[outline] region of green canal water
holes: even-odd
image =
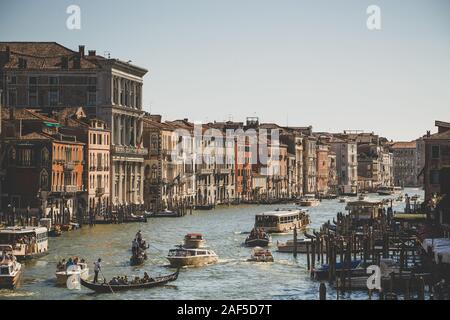
[[[0,299],[78,299],[82,300],[101,299],[299,299],[317,299],[319,283],[311,280],[306,270],[306,256],[300,255],[295,259],[292,255],[276,252],[276,242],[291,239],[292,235],[274,235],[272,247],[275,262],[265,264],[246,261],[252,250],[242,245],[254,222],[254,214],[274,209],[292,207],[288,205],[243,205],[228,207],[219,207],[212,211],[198,211],[181,218],[161,218],[149,219],[147,223],[135,224],[85,226],[77,231],[65,233],[60,238],[50,238],[49,243],[50,255],[25,263],[21,287],[14,291],[0,290]],[[55,270],[58,260],[72,256],[78,256],[86,259],[92,274],[94,260],[101,257],[103,261],[103,273],[107,279],[117,275],[127,275],[129,279],[134,275],[141,276],[145,270],[152,276],[171,273],[175,270],[170,268],[165,256],[170,248],[181,243],[185,233],[203,233],[208,244],[219,256],[219,263],[207,267],[182,269],[178,280],[162,287],[111,294],[94,294],[89,289],[71,290],[55,286]],[[321,224],[334,218],[337,212],[344,211],[345,205],[337,200],[323,200],[321,205],[309,210],[312,222],[310,228],[319,228]],[[132,267],[129,264],[131,241],[139,228],[150,245],[149,258],[142,267]],[[348,299],[367,299],[365,292],[356,292],[341,298]],[[403,193],[423,195],[423,191],[416,189],[406,189]],[[328,288],[328,299],[336,299],[336,292]],[[398,203],[393,210],[402,211],[405,203]],[[379,195],[371,194],[368,199],[380,199]]]

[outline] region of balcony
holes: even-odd
[[[222,168],[218,170],[218,173],[222,175],[226,175],[231,174],[231,169],[229,168]]]
[[[103,187],[97,187],[96,190],[96,195],[99,196],[103,195],[105,192],[105,188]]]
[[[78,191],[78,187],[75,185],[66,185],[65,188],[64,187],[66,193],[76,193]]]
[[[52,186],[52,192],[57,193],[75,193],[79,191],[79,190],[78,186],[74,185],[68,185],[64,186],[58,185],[56,186]]]
[[[199,174],[202,175],[208,175],[213,174],[213,171],[215,170],[211,169],[200,169]]]
[[[139,148],[131,146],[112,145],[112,151],[115,155],[119,155],[138,156],[144,156],[148,155],[148,149],[146,148]]]
[[[73,171],[75,167],[75,163],[71,161],[67,162],[66,161],[63,165],[64,171]]]

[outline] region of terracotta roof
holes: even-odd
[[[393,148],[391,149],[415,149],[416,147],[416,141],[413,141],[409,142],[394,142],[391,147]]]
[[[424,140],[449,140],[450,138],[450,130],[440,133],[437,133],[433,134],[429,137],[425,137]]]
[[[32,109],[16,108],[14,112],[14,119],[18,120],[33,121],[42,121],[54,123],[55,123],[59,122],[55,120],[39,113],[35,110]],[[1,112],[2,120],[9,120],[10,118],[10,109],[6,108],[2,108]]]
[[[8,46],[9,47],[10,53],[10,60],[2,67],[10,69],[15,69],[19,68],[19,58],[24,58],[27,62],[27,69],[61,69],[62,57],[68,57],[68,68],[73,69],[79,53],[71,50],[55,42],[0,42],[0,52],[6,52]],[[100,67],[97,64],[84,57],[80,59],[80,69],[95,69]]]

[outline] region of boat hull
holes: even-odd
[[[270,243],[270,239],[246,239],[245,244],[248,247],[267,247]]]
[[[25,261],[42,257],[50,253],[47,251],[44,252],[36,253],[24,255],[15,255],[18,261],[23,262],[21,261]]]
[[[154,287],[163,285],[169,282],[174,281],[178,278],[179,271],[176,272],[170,275],[155,278],[154,281],[149,282],[141,284],[119,285],[110,285],[105,283],[99,284],[95,284],[82,279],[80,279],[80,284],[85,287],[98,293],[111,293],[121,291],[125,291],[141,289],[146,289]]]
[[[166,257],[169,261],[171,266],[176,268],[183,267],[198,267],[213,264],[218,262],[218,257],[216,256],[193,256],[191,257]]]

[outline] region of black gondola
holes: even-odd
[[[145,289],[163,285],[169,282],[175,281],[178,277],[179,271],[178,269],[175,273],[169,275],[157,277],[148,282],[144,283],[123,285],[103,283],[94,283],[90,282],[80,279],[80,284],[85,287],[98,293],[113,293],[118,291],[122,291],[138,289]]]

